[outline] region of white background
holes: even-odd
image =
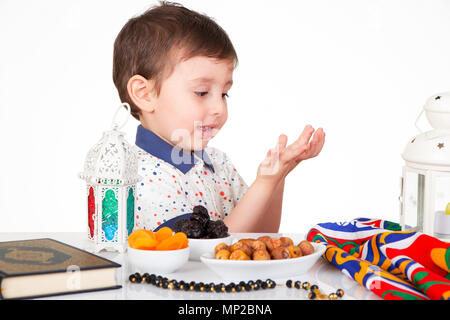
[[[269,148],[274,147],[280,133],[289,136],[288,144],[296,139],[306,124],[325,128],[326,143],[319,157],[301,163],[287,178],[280,232],[305,232],[317,222],[345,221],[361,216],[399,221],[399,179],[403,162],[401,156],[404,146],[417,132],[413,124],[427,97],[450,89],[450,1],[411,1],[320,0],[308,1],[180,1],[185,6],[214,18],[228,33],[237,51],[240,63],[234,74],[234,85],[229,94],[229,121],[210,145],[226,151],[249,186],[254,181],[257,168]],[[127,20],[155,3],[151,1],[11,1],[0,0],[0,231],[86,231],[87,219],[84,182],[77,177],[88,151],[110,127],[113,115],[120,101],[112,80],[113,41]],[[134,143],[137,121],[131,119],[124,129],[128,142]],[[421,127],[427,129],[426,119],[421,119]]]

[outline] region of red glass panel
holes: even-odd
[[[94,225],[95,207],[95,200],[94,191],[92,187],[91,186],[89,190],[88,201],[88,224],[90,233],[90,237],[93,238],[94,234],[94,229],[95,223]]]

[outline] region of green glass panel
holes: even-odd
[[[105,234],[106,239],[109,241],[113,240],[116,232],[118,228],[118,201],[115,193],[113,189],[108,189],[105,193],[104,198],[102,202],[102,228]]]
[[[127,201],[127,227],[128,235],[130,235],[132,233],[134,225],[134,198],[133,189],[131,188],[129,188],[128,196]]]

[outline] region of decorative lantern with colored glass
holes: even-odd
[[[124,138],[124,133],[119,131],[126,123],[130,114],[130,106],[124,102],[117,110],[113,121],[112,130],[103,133],[103,137],[87,154],[84,167],[84,172],[80,173],[80,178],[86,181],[87,209],[87,230],[89,242],[87,249],[94,252],[103,250],[124,252],[126,247],[126,239],[133,229],[135,215],[134,210],[136,183],[141,180],[137,173],[137,158],[134,148]],[[116,122],[117,115],[124,106],[128,112],[126,120],[119,126]]]
[[[419,231],[446,241],[450,241],[450,92],[433,95],[427,100],[422,111],[416,121],[416,126],[421,133],[409,141],[404,150],[402,156],[405,161],[401,182],[400,209],[400,222],[403,230]],[[433,129],[423,133],[417,124],[424,111],[428,120]]]

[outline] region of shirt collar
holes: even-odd
[[[202,159],[205,164],[214,172],[214,167],[207,153],[203,150],[195,150],[194,152],[197,157],[191,154],[186,154],[179,149],[174,147],[156,134],[140,125],[137,127],[136,141],[136,145],[148,153],[169,163],[185,174],[199,161],[198,158]]]

